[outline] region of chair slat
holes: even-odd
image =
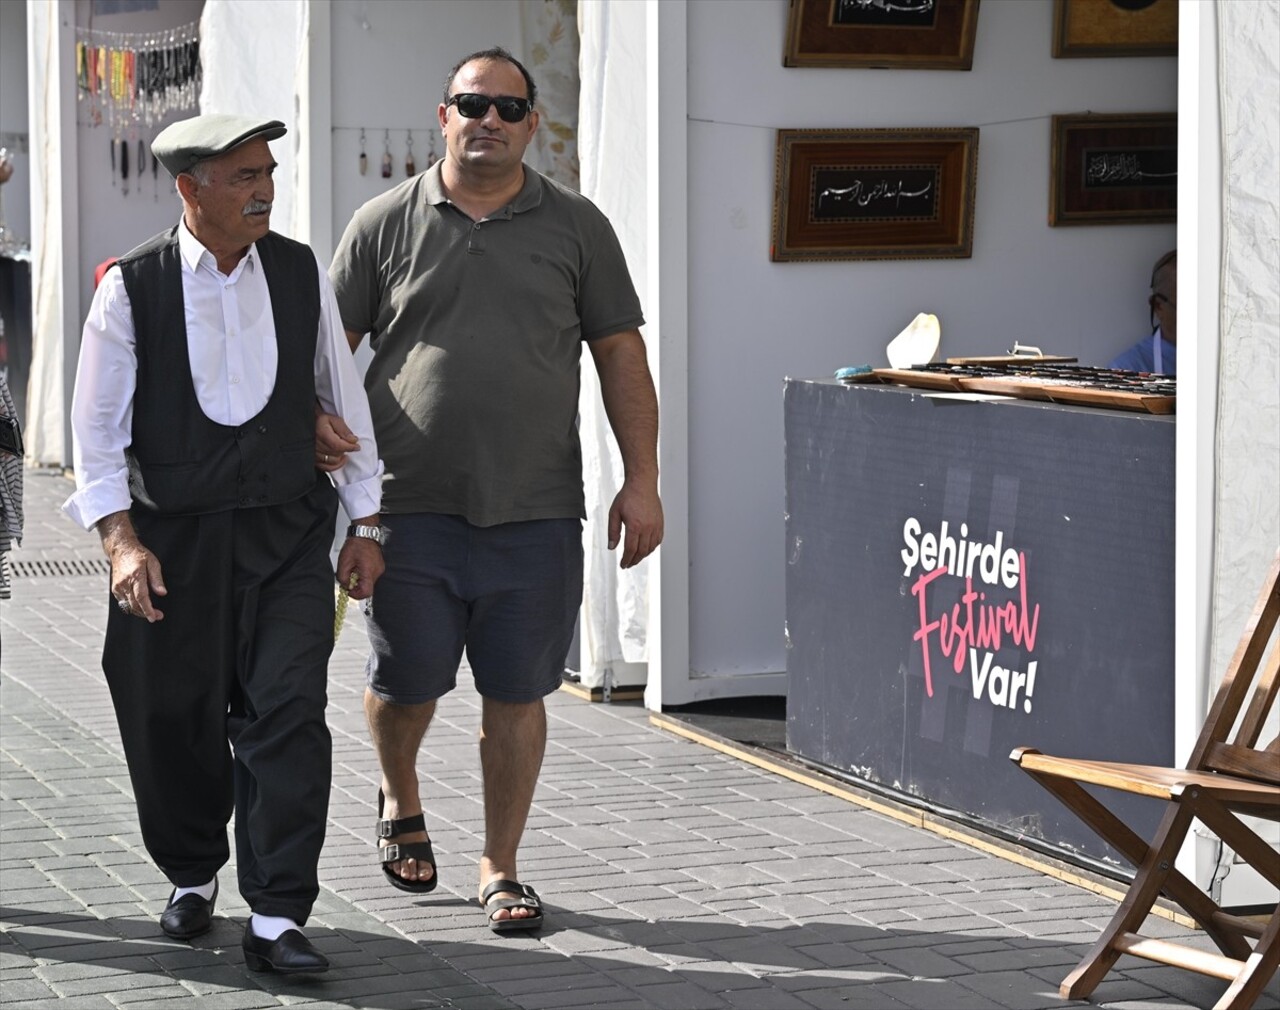
[[[1275,642],[1264,671],[1259,680],[1236,737],[1236,743],[1249,747],[1256,747],[1264,724],[1280,691],[1280,642]]]
[[[1239,973],[1242,966],[1240,961],[1220,955],[1164,940],[1143,937],[1137,934],[1125,933],[1115,939],[1114,946],[1119,951],[1149,960],[1171,965],[1229,981],[1234,980]]]
[[[1280,786],[1280,756],[1244,746],[1217,743],[1210,747],[1206,759],[1206,765],[1213,770],[1235,776],[1239,776],[1275,786]]]
[[[1260,804],[1280,802],[1280,788],[1269,783],[1215,772],[1058,757],[1036,753],[1023,753],[1017,761],[1024,770],[1065,778],[1136,794],[1168,799],[1186,788],[1195,787],[1228,801],[1239,801]]]

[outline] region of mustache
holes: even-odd
[[[244,208],[242,212],[242,216],[247,216],[262,213],[269,213],[274,205],[270,202],[252,200]]]

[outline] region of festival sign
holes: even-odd
[[[1020,401],[977,401],[895,387],[788,380],[785,391],[787,584],[788,748],[798,755],[882,790],[1096,865],[1127,865],[1007,759],[1014,746],[1029,745],[1053,753],[1165,765],[1173,761],[1173,417]],[[1160,811],[1150,800],[1131,797],[1130,816],[1153,827]]]

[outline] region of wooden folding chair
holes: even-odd
[[[1242,814],[1280,821],[1280,737],[1261,747],[1258,741],[1280,689],[1280,634],[1275,634],[1280,613],[1280,551],[1213,703],[1185,769],[1052,757],[1023,746],[1009,756],[1137,867],[1136,875],[1114,917],[1090,951],[1059,987],[1063,998],[1086,999],[1124,953],[1224,979],[1231,983],[1215,1008],[1250,1008],[1280,964],[1280,908],[1273,909],[1267,923],[1227,913],[1173,866],[1194,819],[1198,818],[1268,882],[1280,889],[1280,854],[1235,815]],[[1216,943],[1221,955],[1138,934],[1157,897],[1162,894],[1185,910]],[[1085,783],[1162,799],[1168,806],[1149,845],[1081,785]]]

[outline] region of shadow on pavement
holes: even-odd
[[[131,1002],[139,998],[138,990],[155,989],[157,998],[177,984],[194,996],[222,993],[229,989],[266,991],[282,996],[333,1001],[359,1008],[487,1006],[513,1009],[517,1004],[496,996],[419,945],[390,930],[380,933],[307,927],[307,936],[330,958],[332,969],[322,976],[285,976],[248,971],[240,948],[244,919],[217,916],[212,931],[188,943],[163,936],[153,918],[99,919],[91,916],[40,912],[0,906],[0,952],[7,967],[21,967],[20,956],[40,960],[38,985],[67,999],[129,990]],[[6,982],[5,1005],[24,997],[11,982]],[[481,1004],[474,999],[487,994],[494,998]]]
[[[39,959],[39,979],[28,982],[67,998],[128,992],[135,1001],[144,989],[176,996],[175,985],[196,996],[239,990],[266,992],[289,1003],[316,1000],[370,1010],[397,1010],[402,1007],[504,1008],[573,1006],[726,1008],[875,1007],[1032,1008],[1083,1005],[1057,998],[1057,983],[1085,949],[1083,944],[1035,940],[993,922],[990,934],[915,931],[823,920],[798,925],[753,927],[728,921],[640,920],[548,908],[549,926],[536,936],[495,937],[478,927],[476,942],[448,939],[415,943],[389,928],[384,932],[308,926],[307,934],[334,964],[324,976],[288,978],[246,970],[240,947],[243,919],[218,917],[212,931],[188,944],[163,937],[153,919],[95,917],[0,907],[0,952],[7,967],[22,967],[22,958]],[[1093,995],[1094,1005],[1163,998],[1161,967],[1112,975]],[[1220,986],[1208,979],[1193,1005],[1210,1007],[1220,994]],[[6,1004],[25,994],[9,990]]]

